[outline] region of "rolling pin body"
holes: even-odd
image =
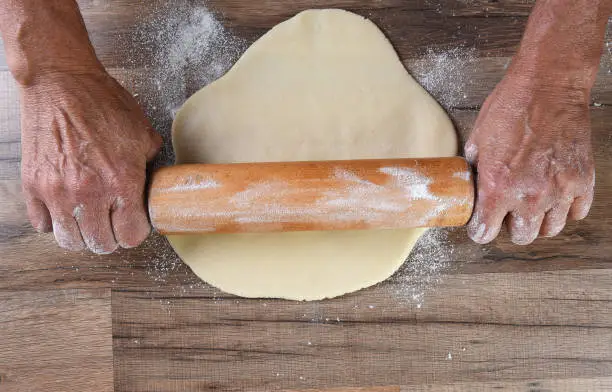
[[[444,226],[458,226],[466,224],[471,215],[474,201],[474,185],[470,167],[462,157],[432,159],[400,159],[230,164],[198,164],[180,165],[161,169],[153,174],[149,195],[149,212],[153,226],[163,234],[232,233],[289,231],[379,229]]]

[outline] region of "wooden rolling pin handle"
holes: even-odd
[[[381,229],[465,225],[470,218],[474,202],[474,184],[471,169],[462,157],[431,159],[399,159],[231,164],[200,164],[180,165],[161,169],[154,173],[149,194],[149,212],[153,226],[162,234],[228,233],[328,230]]]

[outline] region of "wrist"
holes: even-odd
[[[531,15],[519,49],[513,61],[508,73],[522,74],[545,86],[573,90],[580,90],[589,92],[595,81],[603,46],[603,38],[612,0],[543,0],[537,2]]]
[[[21,88],[28,88],[50,79],[54,79],[58,76],[67,75],[78,75],[104,72],[103,68],[96,58],[76,58],[71,56],[70,58],[62,57],[55,54],[53,59],[40,59],[36,57],[32,58],[25,55],[18,56],[16,60],[13,59],[9,60],[9,68],[14,78]]]
[[[43,2],[36,0],[22,0],[5,2],[0,1],[0,24],[9,68],[17,81],[22,86],[29,86],[46,77],[50,74],[59,73],[74,73],[89,72],[96,69],[103,69],[97,58],[89,40],[86,29],[77,4],[74,0],[50,0]]]
[[[543,56],[539,53],[531,53],[519,52],[513,59],[507,74],[511,79],[530,90],[538,90],[549,95],[562,94],[568,94],[587,101],[594,83],[598,68],[598,62],[595,65],[565,56],[565,58],[554,58]]]

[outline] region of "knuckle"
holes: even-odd
[[[505,196],[501,188],[497,188],[487,184],[482,184],[484,185],[478,187],[477,202],[481,205],[483,209],[488,210],[492,209],[501,204],[504,200]]]
[[[119,194],[131,197],[141,192],[139,191],[144,188],[146,177],[144,171],[140,172],[131,171],[123,171],[122,174],[114,174],[112,178],[113,178],[113,187]]]
[[[135,203],[140,198],[144,191],[144,180],[142,183],[139,181],[130,181],[120,180],[113,188],[118,200],[122,200],[124,205],[131,204]]]
[[[514,184],[512,187],[512,193],[518,210],[525,210],[526,213],[531,215],[540,211],[550,204],[552,191],[551,185],[545,182],[539,183],[533,183],[527,184]]]
[[[40,181],[35,184],[29,184],[30,189],[35,189],[42,195],[49,197],[54,197],[60,195],[64,191],[63,183],[56,177],[52,176],[42,181]]]
[[[39,188],[39,184],[32,178],[28,176],[29,177],[22,177],[22,188],[26,196],[33,195],[37,193],[38,193]]]
[[[75,201],[81,201],[87,199],[91,194],[100,190],[101,185],[98,180],[98,177],[94,175],[87,175],[80,178],[72,178],[68,179],[68,185],[70,193]]]

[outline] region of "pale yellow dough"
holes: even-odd
[[[373,23],[357,15],[341,10],[308,10],[278,25],[253,44],[228,73],[190,98],[177,114],[173,130],[173,141],[178,163],[205,162],[209,163],[316,160],[398,157],[435,157],[456,155],[456,135],[451,122],[443,110],[407,72],[389,42]],[[224,291],[246,297],[273,297],[300,300],[312,300],[334,297],[376,284],[392,275],[403,262],[424,230],[403,230],[334,232],[303,232],[268,234],[173,236],[169,238],[175,250],[200,278]]]

